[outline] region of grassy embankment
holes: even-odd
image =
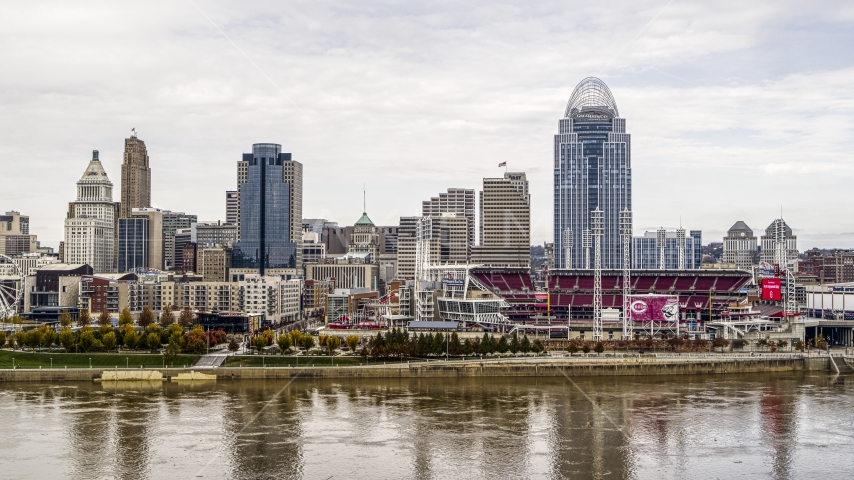
[[[357,357],[353,356],[343,357],[313,356],[302,356],[298,357],[290,356],[264,355],[265,356],[253,355],[238,355],[229,357],[222,367],[272,367],[305,366],[309,365],[322,366],[346,366],[361,365],[363,361],[362,357]]]
[[[163,367],[163,356],[159,354],[127,354],[105,353],[40,353],[6,350],[0,350],[0,368],[11,368],[13,364],[22,368],[51,368],[51,359],[54,368],[88,368],[90,364],[94,368],[122,368],[126,367],[137,368],[143,365],[149,368]],[[193,365],[199,357],[195,355],[180,355],[170,363],[170,366],[180,367]]]

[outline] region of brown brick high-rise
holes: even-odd
[[[120,218],[130,218],[132,209],[151,207],[151,171],[149,167],[149,159],[144,142],[136,137],[135,132],[132,137],[125,139],[124,155],[121,173],[121,195]]]

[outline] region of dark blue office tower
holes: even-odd
[[[246,181],[239,185],[240,204],[239,209],[240,226],[239,231],[240,240],[234,246],[232,264],[232,268],[256,268],[259,274],[264,275],[267,268],[296,268],[296,244],[290,241],[290,184],[284,181],[283,163],[291,159],[291,153],[281,153],[281,144],[253,144],[253,153],[243,155],[243,161],[247,163]]]
[[[615,100],[607,86],[599,78],[587,77],[576,86],[567,105],[564,117],[559,122],[559,133],[554,138],[554,268],[593,268],[587,265],[587,258],[593,258],[589,240],[591,232],[591,212],[597,208],[602,209],[604,233],[602,238],[601,267],[607,269],[622,268],[623,253],[619,221],[620,212],[631,209],[631,153],[630,136],[626,131],[626,120],[620,117]]]

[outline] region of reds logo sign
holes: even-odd
[[[631,307],[630,307],[633,313],[638,314],[642,314],[646,312],[648,307],[646,303],[646,302],[638,300],[632,302]]]

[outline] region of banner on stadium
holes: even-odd
[[[781,290],[781,280],[778,278],[763,278],[761,286],[761,299],[765,300],[778,301],[782,301]]]
[[[665,295],[634,295],[629,297],[630,320],[640,322],[678,322],[680,309],[677,296]]]

